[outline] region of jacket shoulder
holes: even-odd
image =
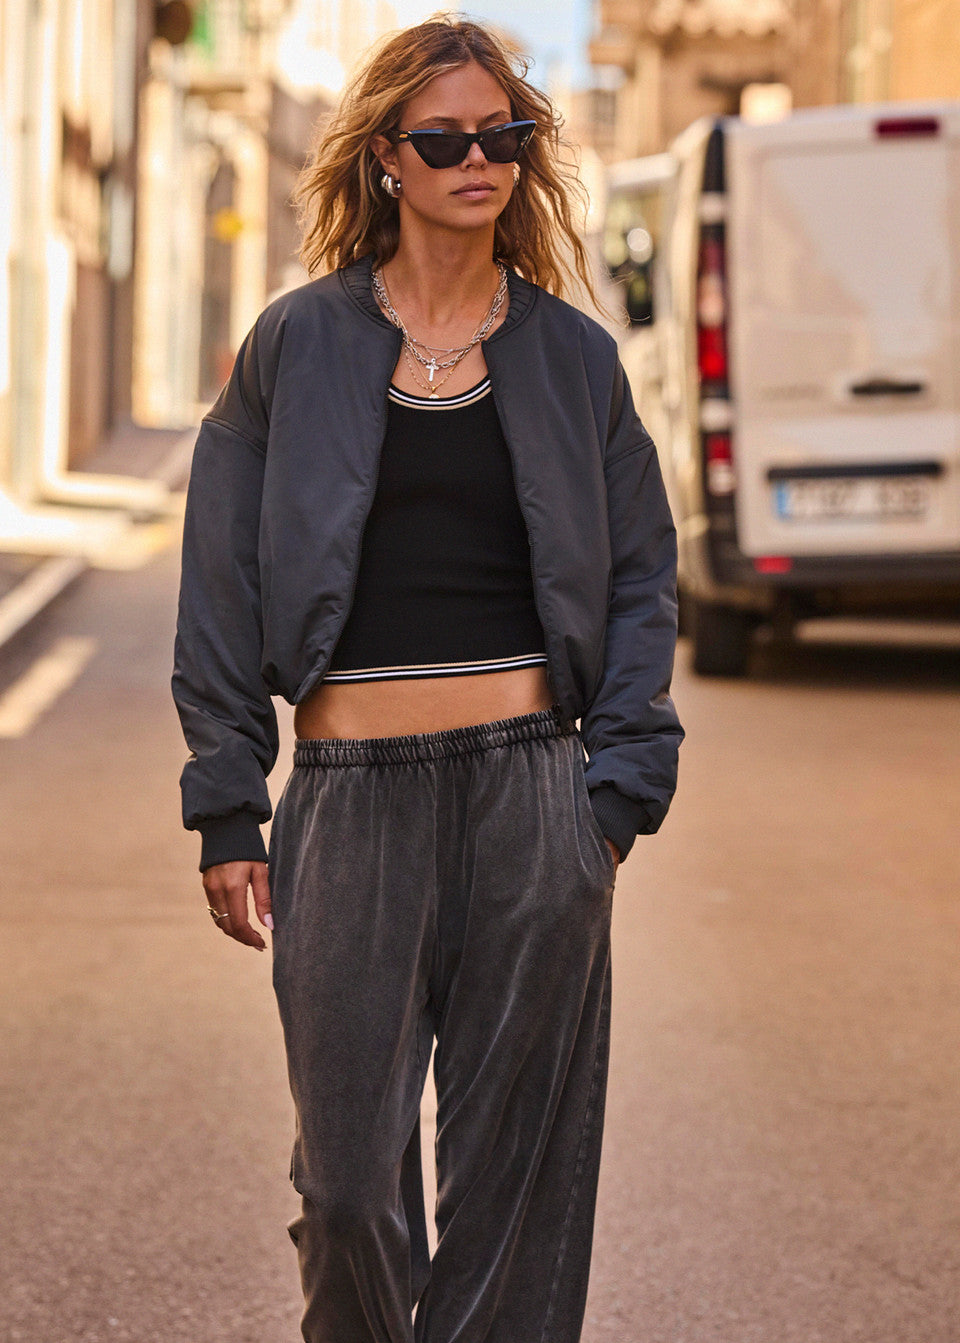
[[[287,324],[299,320],[303,315],[327,308],[343,306],[346,298],[338,271],[334,271],[305,282],[279,294],[265,304],[256,319],[255,325],[265,334],[277,333]]]
[[[536,309],[541,321],[546,322],[567,337],[577,340],[585,348],[608,357],[616,357],[618,349],[616,339],[594,318],[572,303],[538,286],[530,285],[537,293]]]

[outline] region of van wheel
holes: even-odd
[[[741,676],[745,674],[751,645],[752,623],[749,612],[730,607],[689,600],[693,646],[693,668],[697,674],[711,676]]]
[[[678,603],[678,636],[683,637],[691,637],[693,632],[692,609],[696,603],[683,589],[678,587],[677,593]]]

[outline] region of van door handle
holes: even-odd
[[[922,393],[926,387],[925,383],[918,381],[901,381],[891,378],[876,376],[864,381],[850,384],[849,391],[856,396],[916,395]]]

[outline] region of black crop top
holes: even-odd
[[[365,526],[353,603],[324,679],[333,682],[463,675],[546,663],[543,633],[535,607],[528,535],[517,498],[510,456],[487,378],[460,396],[434,399],[412,395],[391,386],[388,393],[388,415],[375,498]]]

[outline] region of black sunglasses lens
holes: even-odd
[[[421,133],[413,132],[410,137],[419,155],[430,168],[440,169],[454,167],[463,161],[469,151],[469,143],[465,135],[452,132],[432,133]]]
[[[515,161],[524,147],[529,135],[529,128],[520,126],[506,126],[483,132],[480,136],[480,144],[486,158],[493,163],[503,164]]]
[[[517,159],[531,137],[534,127],[529,124],[520,123],[489,129],[474,137],[463,133],[427,130],[409,132],[407,136],[421,158],[430,168],[443,169],[457,166],[466,158],[475,137],[479,141],[484,157],[491,162],[501,164],[513,162]]]

